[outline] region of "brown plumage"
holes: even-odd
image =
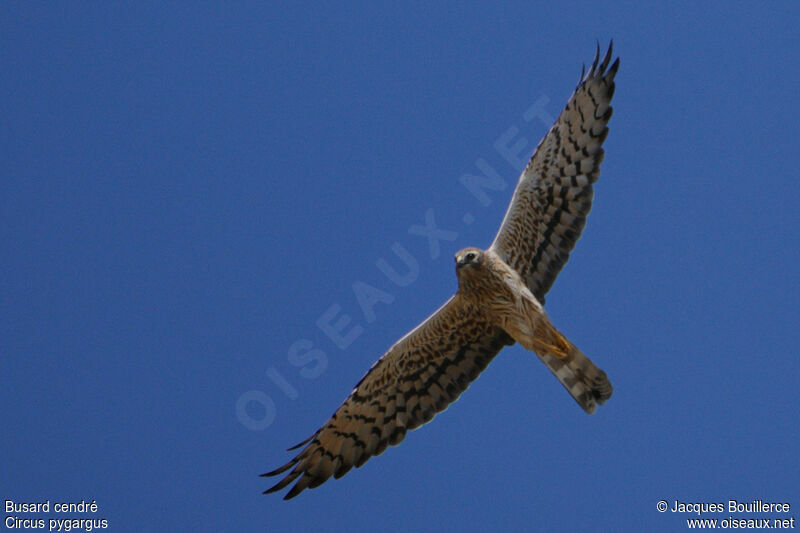
[[[374,364],[331,418],[315,434],[291,449],[303,448],[289,463],[263,476],[286,473],[283,479],[264,493],[276,492],[295,482],[285,499],[292,498],[307,488],[314,488],[332,477],[338,478],[403,439],[406,432],[426,423],[458,397],[504,346],[518,343],[536,353],[583,409],[592,414],[614,391],[606,375],[552,325],[543,308],[544,298],[579,237],[592,203],[592,184],[597,180],[603,155],[602,144],[607,134],[618,59],[609,67],[612,46],[600,62],[599,50],[589,71],[583,77],[557,121],[542,140],[522,174],[496,238],[489,249],[466,248],[455,255],[459,290],[436,312],[400,340]]]
[[[542,306],[515,270],[508,265],[491,249],[484,251],[468,247],[456,255],[459,286],[457,296],[471,304],[482,313],[484,319],[508,333],[510,337],[527,349],[537,354],[585,411],[590,414],[594,412],[597,404],[601,404],[612,395],[613,389],[604,372],[598,368],[563,335],[552,324]]]

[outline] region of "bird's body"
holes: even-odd
[[[522,280],[517,271],[510,267],[492,249],[484,251],[468,247],[456,254],[457,272],[460,286],[455,297],[470,302],[473,313],[480,314],[484,320],[502,329],[515,341],[539,356],[586,412],[593,413],[598,403],[602,403],[611,396],[613,389],[604,372],[598,368],[552,325],[543,307]],[[473,258],[468,263],[466,257]]]
[[[536,354],[588,414],[610,397],[613,389],[606,375],[553,326],[544,310],[545,296],[581,234],[592,203],[593,184],[597,179],[612,110],[610,106],[619,59],[610,65],[611,46],[601,62],[598,54],[557,120],[539,144],[521,176],[497,236],[489,249],[465,248],[456,254],[457,291],[443,306],[397,342],[377,360],[330,419],[310,437],[293,448],[304,447],[290,462],[264,476],[289,473],[266,493],[273,492],[297,481],[284,498],[292,498],[306,488],[314,488],[332,477],[338,478],[393,445],[400,443],[407,432],[427,422],[456,399],[503,348],[516,342]]]

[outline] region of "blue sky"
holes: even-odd
[[[626,3],[407,4],[351,3],[348,7],[266,3],[130,4],[7,2],[0,18],[0,169],[0,338],[3,418],[1,498],[17,501],[95,501],[114,531],[469,531],[684,530],[687,514],[656,511],[656,502],[781,501],[793,505],[789,514],[740,514],[733,517],[788,518],[800,509],[798,439],[800,187],[796,169],[800,41],[798,4],[689,3],[676,7]],[[621,62],[605,157],[586,231],[546,301],[551,320],[611,376],[615,396],[591,418],[582,412],[535,357],[518,346],[506,349],[454,405],[379,458],[290,502],[261,494],[270,482],[257,476],[292,457],[284,449],[305,438],[327,419],[374,360],[455,292],[452,253],[467,245],[489,246],[503,215],[521,166],[502,157],[494,143],[509,132],[534,147],[573,90],[582,66],[612,37]],[[482,204],[458,182],[484,160],[508,183]],[[381,272],[380,259],[399,267],[398,244],[419,264],[412,282],[400,287]],[[316,324],[327,313],[350,317],[351,342],[342,348]],[[452,237],[435,250],[409,228],[425,224],[426,212]],[[362,282],[383,291],[385,299],[365,315],[352,288]],[[289,352],[297,343],[318,350],[307,365]]]

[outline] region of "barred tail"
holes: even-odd
[[[508,334],[527,349],[533,351],[552,372],[583,409],[590,414],[594,413],[598,404],[603,404],[613,394],[613,388],[605,372],[600,369],[560,332],[555,328],[541,309],[535,309],[530,314],[533,319],[526,317],[516,320],[508,320],[502,325]]]
[[[613,388],[605,372],[599,368],[572,343],[568,341],[570,350],[565,356],[560,357],[551,352],[537,353],[542,362],[548,367],[577,402],[588,414],[594,413],[597,405],[602,404],[612,396]]]

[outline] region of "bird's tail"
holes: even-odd
[[[612,396],[613,388],[605,372],[599,368],[575,346],[570,343],[571,351],[564,357],[551,353],[537,354],[544,364],[548,367],[577,402],[589,414],[594,413],[597,405],[602,404]]]
[[[537,333],[531,346],[525,347],[534,351],[583,409],[590,414],[594,413],[597,405],[602,404],[612,396],[613,388],[605,372],[599,368],[572,343],[552,326],[547,319],[537,325]]]

